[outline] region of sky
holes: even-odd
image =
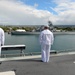
[[[50,21],[51,21],[53,25],[75,25],[75,0],[0,0],[0,26],[1,24],[4,25],[47,25],[49,20]]]

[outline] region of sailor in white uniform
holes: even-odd
[[[49,30],[49,26],[44,26],[44,30],[40,33],[39,39],[41,46],[41,53],[42,61],[45,62],[49,62],[49,59],[51,46],[53,44],[54,38],[53,33]]]
[[[0,57],[1,55],[1,46],[5,45],[4,44],[5,36],[4,31],[1,27],[0,30]]]

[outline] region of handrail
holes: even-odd
[[[21,53],[9,54],[2,54],[3,57],[5,57],[9,56],[7,57],[12,56],[18,56],[20,55],[25,56],[23,55],[27,56],[32,55],[30,56],[34,55],[38,55],[42,53],[40,52],[30,52],[26,53]],[[75,49],[66,49],[62,50],[50,50],[52,51],[49,53],[54,54],[65,52],[71,52],[75,51]]]
[[[57,53],[66,52],[70,52],[75,51],[75,48],[71,48],[73,49],[70,49],[58,50]]]

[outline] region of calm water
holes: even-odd
[[[13,35],[5,33],[5,45],[12,45],[21,44],[25,44],[26,46],[26,50],[24,51],[28,53],[29,52],[40,52],[41,50],[40,51],[39,39],[39,35]],[[55,35],[54,38],[55,38],[54,43],[51,49],[53,50],[57,50],[58,51],[71,49],[75,50],[75,35]]]

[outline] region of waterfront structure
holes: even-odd
[[[26,32],[26,31],[22,29],[18,29],[15,31],[20,32]]]

